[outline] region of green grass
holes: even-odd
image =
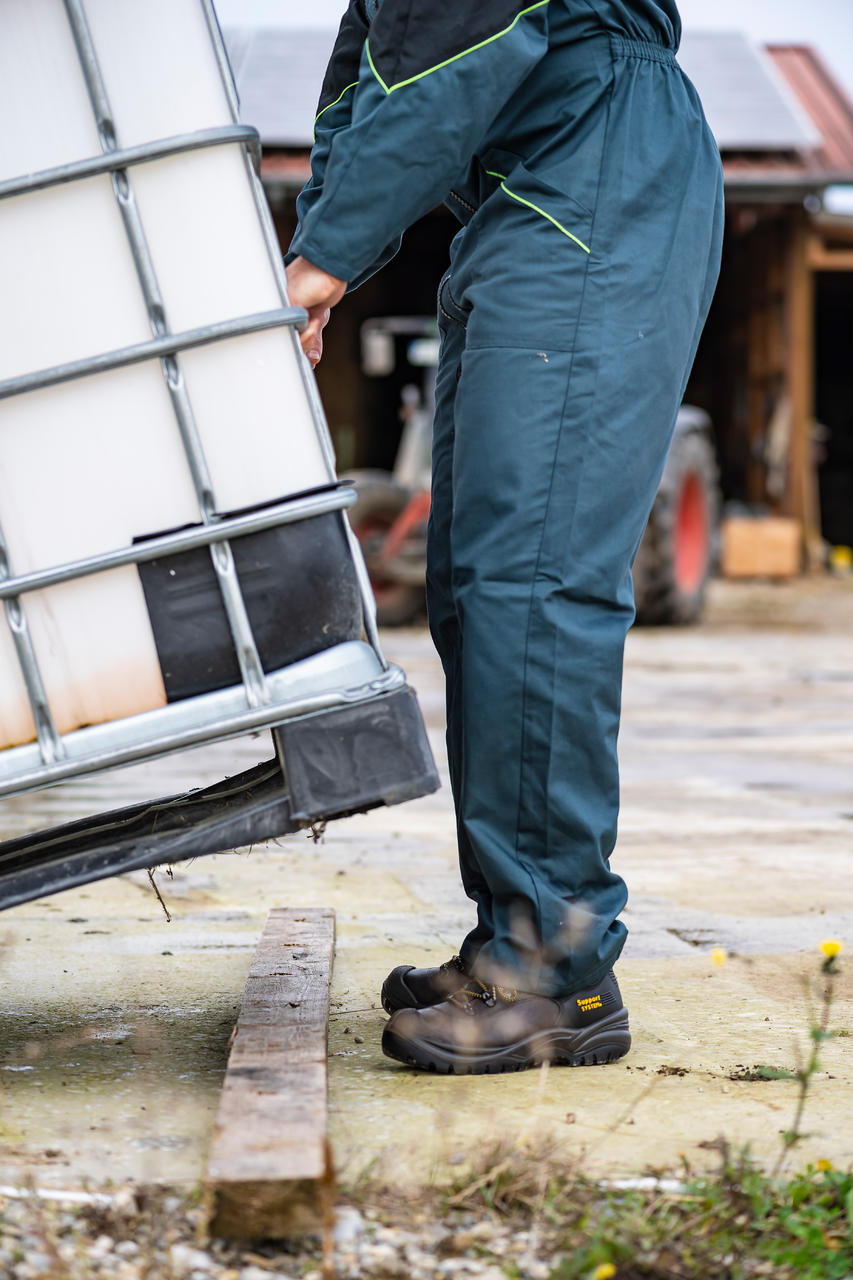
[[[766,1276],[778,1280],[846,1280],[853,1275],[853,1173],[812,1167],[784,1179],[771,1177],[753,1165],[746,1153],[734,1158],[723,1147],[724,1162],[718,1173],[696,1177],[685,1175],[681,1190],[612,1190],[576,1175],[541,1174],[542,1163],[533,1161],[522,1167],[507,1160],[496,1160],[491,1177],[487,1172],[452,1194],[446,1206],[454,1211],[481,1209],[524,1225],[539,1223],[539,1256],[552,1259],[551,1280],[591,1280],[597,1273],[618,1280],[742,1280]]]
[[[688,1277],[738,1280],[765,1275],[781,1280],[842,1280],[853,1273],[853,1175],[810,1171],[782,1184],[772,1184],[757,1171],[742,1172],[737,1182],[709,1181],[693,1183],[682,1196],[611,1195],[582,1209],[573,1219],[570,1205],[557,1247],[567,1251],[553,1271],[554,1280],[573,1280],[588,1277],[598,1264],[612,1263],[620,1280],[651,1277]]]

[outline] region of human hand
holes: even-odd
[[[337,304],[344,295],[346,288],[346,282],[332,276],[299,255],[286,268],[288,298],[291,305],[306,308],[309,316],[308,326],[300,335],[301,345],[313,369],[322,357],[323,347],[322,332],[329,320],[331,307]]]

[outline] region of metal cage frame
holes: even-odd
[[[306,311],[289,306],[281,254],[259,177],[260,141],[256,130],[240,123],[237,93],[212,0],[200,0],[233,120],[231,125],[195,131],[129,148],[120,147],[83,0],[63,0],[100,138],[103,154],[0,183],[0,200],[100,175],[110,175],[152,330],[151,340],[1,381],[0,400],[144,361],[159,361],[195,491],[201,524],[83,559],[24,574],[15,574],[0,527],[0,593],[36,728],[37,742],[0,750],[0,798],[81,775],[275,725],[330,708],[350,706],[406,688],[404,673],[383,658],[376,627],[374,603],[361,552],[345,518],[349,547],[358,580],[366,640],[343,643],[272,673],[264,673],[235,567],[229,539],[325,513],[344,510],[356,500],[352,487],[336,481],[333,448],[312,372],[299,346],[298,332],[308,320]],[[25,594],[96,573],[207,545],[240,668],[241,683],[122,719],[60,733],[54,720],[28,625]],[[232,146],[240,148],[281,300],[279,308],[179,332],[170,330],[142,220],[134,198],[132,175],[138,165],[202,148]],[[180,365],[181,351],[270,328],[285,328],[295,348],[302,381],[328,472],[328,487],[278,502],[247,514],[220,517],[203,448]]]

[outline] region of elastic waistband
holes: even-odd
[[[614,57],[640,58],[644,60],[657,62],[666,65],[677,65],[675,51],[660,44],[648,41],[635,40],[616,35],[611,35],[609,40]]]

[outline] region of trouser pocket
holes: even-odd
[[[453,322],[465,328],[467,324],[471,309],[459,305],[453,297],[451,290],[451,273],[447,271],[441,281],[438,288],[438,301],[439,323],[446,322]]]

